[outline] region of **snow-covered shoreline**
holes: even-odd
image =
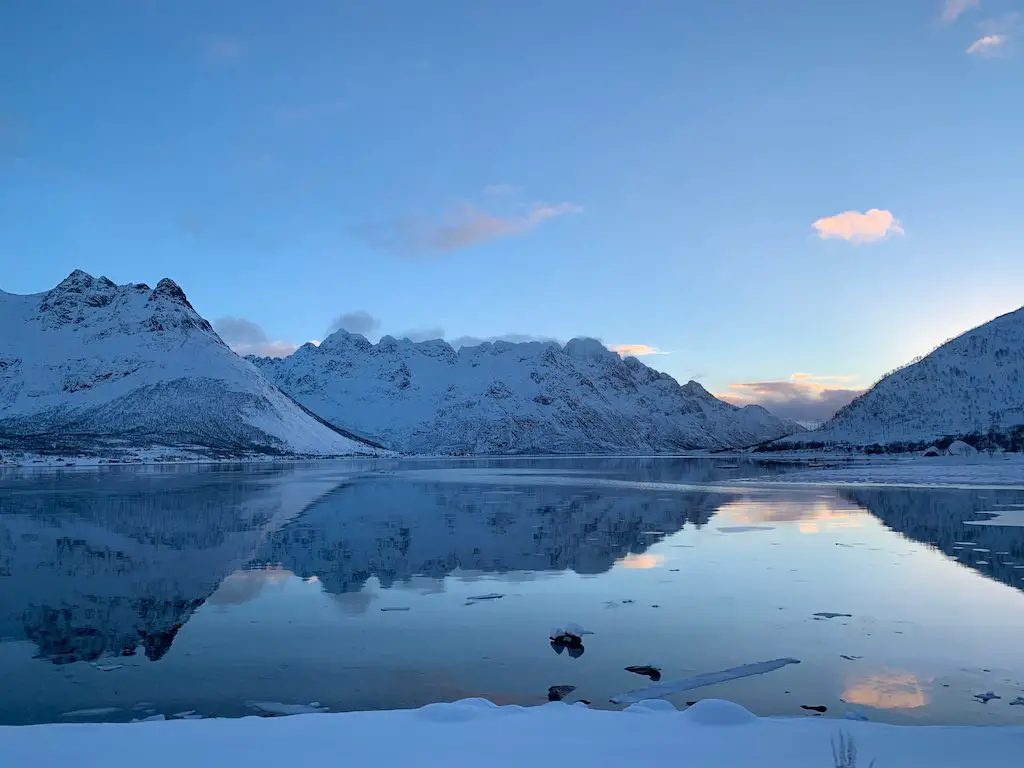
[[[62,724],[0,728],[0,766],[44,768],[80,766],[174,768],[183,765],[199,768],[237,764],[248,768],[335,765],[384,766],[508,766],[583,765],[593,768],[637,764],[775,768],[820,768],[833,765],[833,749],[841,737],[855,746],[861,767],[875,763],[879,768],[963,766],[986,762],[1011,764],[1024,740],[1023,726],[898,726],[815,717],[759,718],[737,704],[707,699],[681,712],[665,701],[643,701],[622,711],[593,710],[583,704],[551,703],[536,707],[498,706],[479,698],[457,702],[433,704],[419,709],[300,715],[291,717],[187,720],[125,724]]]
[[[400,458],[390,452],[369,450],[364,453],[329,455],[302,455],[290,454],[280,455],[257,453],[223,456],[219,457],[205,455],[199,450],[154,448],[127,452],[117,455],[78,455],[70,453],[52,455],[16,452],[0,453],[0,469],[60,469],[71,468],[92,469],[134,467],[208,465],[253,465],[315,463],[343,460],[362,460]]]

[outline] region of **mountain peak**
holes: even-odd
[[[194,309],[188,300],[184,291],[176,282],[169,278],[163,278],[157,284],[152,293],[152,297],[165,297],[175,302],[183,305],[194,311]]]
[[[577,337],[568,341],[564,347],[566,354],[575,359],[581,361],[592,359],[598,359],[610,356],[618,356],[606,348],[601,342],[596,339],[588,337]]]

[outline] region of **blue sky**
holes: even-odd
[[[662,352],[643,359],[683,380],[696,377],[712,391],[762,402],[806,419],[892,368],[967,328],[1024,304],[1021,204],[1024,200],[1024,0],[643,0],[395,1],[137,0],[16,0],[0,5],[0,289],[21,294],[48,289],[76,267],[123,282],[175,278],[199,309],[239,345],[286,347],[323,336],[346,314],[348,326],[393,335],[597,337],[611,345],[642,345]]]

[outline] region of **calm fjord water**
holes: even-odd
[[[713,696],[730,698],[760,714],[805,716],[801,705],[828,707],[828,716],[857,711],[879,721],[935,723],[1024,723],[1024,707],[1009,704],[1024,693],[1024,528],[967,525],[983,512],[1024,504],[1022,491],[792,487],[736,483],[737,478],[782,471],[784,467],[703,459],[626,458],[329,464],[276,467],[176,467],[0,474],[0,724],[85,720],[128,720],[157,713],[241,716],[255,712],[252,702],[316,703],[332,710],[405,707],[481,694],[499,703],[539,704],[553,685],[576,685],[572,696],[606,707],[610,696],[649,684],[623,667],[655,663],[668,679],[789,655],[803,662],[775,672],[674,696],[673,703]],[[548,642],[549,630],[568,621],[590,629],[583,655],[556,654]],[[972,697],[990,690],[1002,697],[983,704]]]

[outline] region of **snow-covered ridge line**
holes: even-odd
[[[195,312],[181,287],[166,277],[152,289],[143,283],[122,285],[76,270],[51,291],[26,296],[0,292],[0,453],[124,457],[160,450],[212,458],[232,458],[249,455],[286,456],[326,456],[379,453],[379,447],[363,442],[321,418],[310,415],[222,342],[209,323]]]
[[[975,447],[1017,451],[1024,450],[1024,312],[1024,308],[998,317],[943,344],[927,355],[883,377],[867,392],[836,413],[834,417],[816,430],[784,438],[771,446],[783,449],[802,446],[812,448],[876,446],[880,449],[923,450],[938,439],[967,438]]]
[[[398,450],[418,454],[475,455],[668,452],[748,446],[801,429],[797,425],[777,419],[760,406],[735,407],[712,396],[697,382],[680,383],[634,358],[623,359],[594,339],[576,338],[563,345],[553,342],[488,342],[457,350],[442,340],[415,342],[386,336],[374,345],[361,335],[338,331],[318,345],[306,344],[287,358],[248,358],[279,387],[311,411]]]
[[[506,766],[663,764],[677,756],[687,764],[739,768],[815,768],[833,764],[833,752],[852,744],[861,765],[875,764],[889,768],[964,766],[977,764],[978,754],[995,763],[1012,764],[1024,739],[1024,727],[950,727],[896,726],[821,718],[760,718],[731,702],[707,699],[681,712],[665,701],[642,701],[623,711],[595,711],[582,704],[551,703],[537,707],[497,706],[480,698],[445,704],[432,704],[420,709],[301,715],[275,718],[189,719],[131,724],[65,724],[0,728],[0,764],[44,768],[94,764],[117,768],[157,763],[207,768],[231,762],[251,768],[278,768],[283,765],[334,765],[341,754],[345,763],[368,766],[420,766],[424,768],[481,765],[502,768]]]

